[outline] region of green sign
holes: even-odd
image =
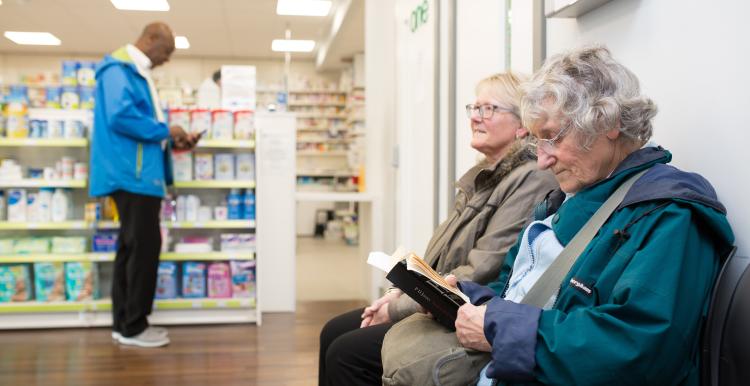
[[[427,0],[424,0],[421,4],[416,7],[411,13],[409,24],[411,32],[413,33],[420,27],[427,23],[428,19],[428,5]]]

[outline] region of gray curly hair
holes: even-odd
[[[651,99],[641,94],[638,79],[632,72],[614,60],[606,46],[588,46],[550,57],[524,86],[524,95],[521,101],[521,116],[524,126],[528,128],[536,128],[542,125],[551,117],[559,116],[563,127],[568,124],[572,124],[572,128],[582,141],[579,145],[584,148],[589,148],[598,134],[617,127],[626,139],[642,145],[650,139],[653,130],[651,120],[657,114],[657,107]]]

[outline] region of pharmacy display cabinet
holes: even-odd
[[[202,202],[197,208],[203,215],[177,216],[165,209],[162,213],[162,232],[166,249],[161,255],[160,280],[176,282],[171,294],[161,283],[150,319],[153,324],[261,323],[261,311],[294,311],[294,252],[295,119],[293,114],[258,113],[256,117],[256,139],[232,140],[202,140],[195,152],[206,154],[255,154],[254,178],[218,180],[188,180],[175,182],[172,201],[185,197]],[[0,298],[0,329],[105,326],[111,324],[109,291],[113,245],[107,247],[108,237],[119,227],[116,219],[105,218],[103,203],[94,204],[87,194],[87,171],[89,151],[88,136],[58,138],[0,138],[0,159],[6,160],[0,182],[4,210],[0,217]],[[90,128],[92,112],[85,110],[30,109],[28,121],[75,122]],[[226,216],[221,208],[231,211],[237,194],[241,194],[245,204],[249,205],[248,192],[253,194],[255,215]],[[9,197],[22,192],[27,206],[23,217],[17,205],[19,197]],[[165,270],[171,267],[176,270],[172,273]]]

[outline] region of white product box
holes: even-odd
[[[237,180],[255,180],[255,153],[242,153],[236,155],[236,176]]]
[[[27,221],[27,198],[25,189],[9,189],[7,192],[8,195],[7,200],[7,207],[8,221],[15,222],[23,222]]]
[[[212,118],[212,138],[217,139],[224,139],[224,140],[233,138],[233,129],[234,117],[232,112],[228,110],[214,110],[211,112]]]
[[[254,112],[250,110],[245,110],[241,111],[236,111],[234,114],[234,139],[250,139],[254,138],[255,127],[254,126]]]
[[[186,109],[169,109],[169,122],[170,126],[180,126],[185,132],[190,132],[191,128],[191,122],[190,111]]]
[[[214,180],[213,155],[209,153],[199,153],[195,155],[195,180]]]
[[[230,153],[221,153],[215,155],[214,163],[215,167],[215,180],[231,180],[235,179],[235,161],[234,154]]]
[[[192,152],[173,152],[172,155],[173,161],[173,165],[174,177],[175,181],[191,181],[193,178],[193,156]]]
[[[196,134],[206,132],[203,134],[203,138],[210,138],[211,125],[211,121],[212,117],[210,111],[206,109],[195,109],[190,111],[191,121],[191,132]]]

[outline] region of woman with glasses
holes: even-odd
[[[652,120],[656,113],[656,105],[640,92],[638,78],[612,58],[607,49],[594,45],[550,58],[525,86],[521,107],[523,121],[537,141],[538,167],[553,172],[567,198],[555,214],[531,223],[505,260],[498,279],[487,287],[471,282],[459,282],[459,287],[472,300],[460,308],[456,322],[458,340],[466,347],[491,353],[491,360],[482,372],[480,385],[491,384],[490,377],[504,384],[533,383],[565,385],[658,385],[699,384],[698,353],[701,322],[720,263],[733,243],[733,234],[713,188],[703,177],[667,165],[672,155],[663,148],[647,143],[652,134]],[[636,182],[584,248],[559,285],[552,283],[557,293],[540,299],[541,307],[520,303],[531,288],[609,196],[632,176]]]
[[[519,105],[521,94],[519,77],[510,73],[493,75],[477,84],[475,103],[465,106],[471,129],[471,146],[484,155],[483,159],[458,180],[455,207],[448,217],[435,231],[423,257],[436,271],[453,274],[463,279],[486,283],[496,277],[507,251],[515,242],[518,234],[529,220],[533,207],[557,186],[551,173],[536,169],[533,145],[526,138],[529,132],[522,126],[519,116]],[[421,310],[416,302],[396,289],[389,291],[370,306],[337,316],[328,322],[321,333],[319,385],[381,385],[381,371],[380,354],[383,337],[393,323]]]

